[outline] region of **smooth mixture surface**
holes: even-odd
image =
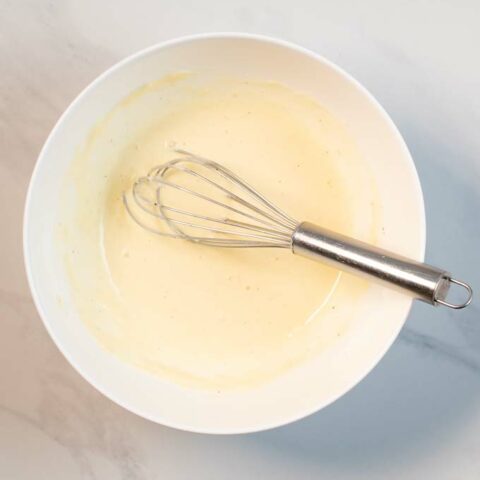
[[[74,184],[77,198],[74,214],[64,226],[62,240],[69,245],[65,257],[74,298],[86,325],[100,344],[122,359],[170,381],[202,388],[235,388],[270,380],[329,345],[349,327],[345,309],[353,309],[356,300],[366,287],[365,283],[323,265],[295,256],[288,250],[271,249],[249,250],[216,249],[156,236],[139,228],[126,213],[121,197],[135,179],[143,175],[152,167],[174,157],[173,145],[217,161],[235,172],[294,218],[318,223],[328,228],[369,241],[374,241],[375,194],[363,162],[345,128],[323,108],[309,98],[277,84],[228,80],[217,81],[197,86],[181,76],[140,91],[138,97],[167,95],[170,90],[185,91],[185,99],[159,110],[156,118],[134,133],[125,145],[114,137],[101,141],[114,144],[116,148],[97,147],[101,137],[107,135],[109,126],[97,126],[75,163],[69,181]],[[125,116],[137,99],[134,94],[104,120],[108,123]],[[118,122],[128,130],[128,122]],[[117,138],[127,138],[119,132]]]

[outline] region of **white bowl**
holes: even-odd
[[[44,145],[33,173],[27,198],[24,223],[24,249],[27,274],[34,300],[46,327],[59,349],[85,379],[112,400],[141,416],[162,424],[190,431],[213,433],[239,433],[267,429],[296,420],[324,407],[348,391],[373,368],[393,342],[407,317],[411,304],[409,298],[373,284],[359,303],[353,328],[346,337],[320,355],[269,383],[250,389],[220,394],[180,387],[121,362],[98,346],[80,319],[70,298],[68,282],[55,236],[62,179],[78,148],[84,141],[91,127],[122,99],[140,86],[172,72],[185,71],[217,73],[280,82],[315,98],[345,124],[355,139],[373,173],[382,207],[381,220],[386,232],[378,241],[381,246],[418,260],[423,260],[425,241],[425,227],[423,199],[415,167],[403,140],[389,117],[372,96],[354,79],[327,60],[303,48],[274,39],[247,34],[210,34],[183,38],[153,46],[122,61],[100,76],[80,94],[61,117]]]

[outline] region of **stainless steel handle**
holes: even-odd
[[[401,256],[325,229],[308,222],[303,222],[297,227],[292,236],[292,249],[293,253],[324,262],[346,271],[365,276],[395,288],[415,298],[434,305],[440,304],[455,309],[463,308],[470,304],[473,292],[469,285],[453,278],[448,272]],[[467,291],[467,299],[461,304],[450,303],[446,299],[451,284],[459,285]]]

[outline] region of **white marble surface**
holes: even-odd
[[[126,55],[155,42],[190,33],[223,30],[248,31],[282,37],[318,51],[347,69],[369,88],[386,107],[404,135],[416,161],[424,189],[428,220],[428,260],[451,269],[480,289],[480,137],[478,133],[480,118],[479,2],[473,1],[372,1],[204,0],[200,2],[181,0],[94,1],[0,0],[0,204],[2,223],[0,262],[0,479],[256,479],[463,479],[480,479],[480,320],[478,299],[468,310],[455,313],[416,304],[403,332],[383,361],[360,385],[329,408],[295,424],[260,434],[226,437],[194,435],[165,428],[130,414],[100,395],[69,366],[50,340],[33,306],[24,275],[21,246],[21,219],[27,183],[37,154],[53,123],[79,90],[103,70]]]

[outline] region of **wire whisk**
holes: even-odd
[[[123,194],[123,202],[131,218],[142,228],[158,235],[186,240],[194,243],[223,248],[286,248],[299,255],[321,261],[352,273],[359,274],[378,281],[433,305],[442,305],[456,309],[463,308],[471,303],[473,292],[469,285],[454,278],[444,270],[411,260],[396,254],[342,235],[308,222],[298,222],[276,206],[229,169],[218,163],[183,150],[176,150],[179,157],[151,169],[146,176],[140,177],[134,182],[130,191]],[[459,303],[448,302],[446,298],[451,284],[461,286],[467,293],[466,299]]]

